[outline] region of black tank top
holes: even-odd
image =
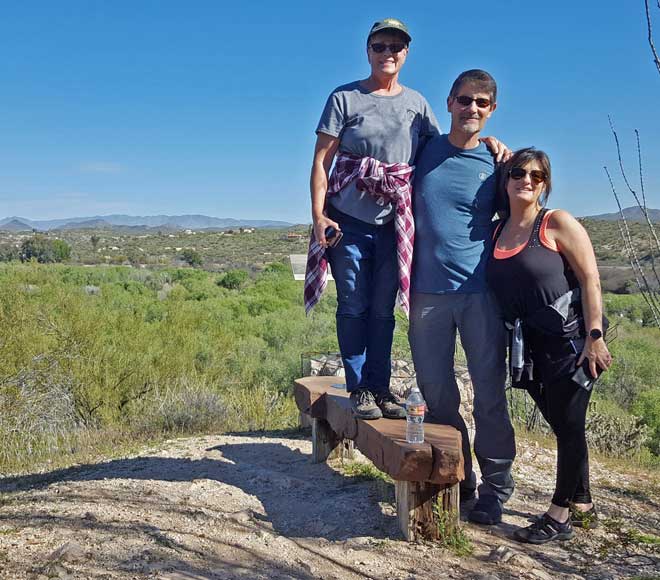
[[[539,309],[553,302],[562,295],[579,285],[574,273],[562,254],[547,247],[541,241],[541,229],[548,210],[542,209],[536,218],[529,239],[522,249],[508,258],[495,258],[497,241],[505,223],[504,219],[498,224],[494,238],[493,251],[487,265],[487,280],[501,307],[505,319],[512,322],[517,318],[524,319]]]

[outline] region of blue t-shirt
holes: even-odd
[[[469,150],[457,148],[450,143],[447,134],[431,138],[417,158],[413,195],[413,208],[416,226],[412,283],[412,292],[440,294],[453,293],[477,293],[486,291],[485,266],[492,248],[492,220],[496,206],[496,177],[493,157],[484,144]]]

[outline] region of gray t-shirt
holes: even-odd
[[[385,163],[414,163],[417,152],[430,137],[440,133],[437,121],[426,99],[419,93],[404,86],[401,92],[394,96],[375,95],[362,87],[359,80],[336,88],[328,99],[316,131],[340,138],[339,151],[363,157],[368,156]],[[394,216],[392,205],[379,206],[369,194],[358,190],[352,181],[338,193],[330,198],[329,203],[342,212],[368,223],[379,224],[388,223]]]

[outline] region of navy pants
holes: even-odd
[[[342,213],[330,206],[328,210],[329,217],[338,222],[343,235],[337,246],[326,251],[336,286],[338,305],[336,314],[337,336],[345,370],[347,390],[352,391],[359,388],[368,388],[375,394],[389,392],[391,369],[391,352],[395,323],[394,310],[398,288],[398,270],[396,252],[396,241],[393,221],[383,225],[370,224]]]
[[[503,502],[508,500],[515,488],[511,472],[515,451],[514,431],[510,420],[505,393],[506,367],[506,335],[495,300],[488,292],[436,294],[416,293],[411,294],[411,308],[409,338],[418,383],[429,409],[428,421],[452,426],[461,431],[466,480],[460,483],[465,494],[473,491],[476,486],[476,477],[472,470],[472,458],[467,428],[459,412],[461,400],[454,372],[454,359],[457,331],[460,336],[473,386],[474,394],[473,414],[475,425],[474,449],[482,474],[482,482],[479,488],[479,495],[495,495]]]

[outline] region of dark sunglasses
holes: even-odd
[[[384,43],[371,43],[370,48],[376,53],[382,53],[388,49],[393,54],[401,52],[405,47],[406,49],[406,44],[402,43],[392,43],[388,44]]]
[[[520,167],[514,167],[509,171],[509,175],[511,179],[518,180],[522,179],[529,173],[531,180],[536,185],[546,182],[547,176],[544,171],[537,170],[533,170],[529,172],[524,169]]]
[[[491,103],[490,99],[486,98],[474,98],[463,95],[454,98],[462,106],[466,107],[472,104],[472,102],[475,102],[478,108],[485,108],[490,107]]]

